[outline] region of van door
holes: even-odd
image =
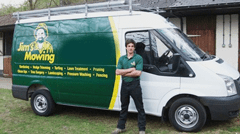
[[[180,87],[180,78],[181,77],[176,74],[172,73],[172,71],[170,65],[170,61],[169,61],[173,55],[173,50],[171,50],[169,45],[168,45],[166,40],[165,40],[153,30],[149,30],[145,31],[130,31],[126,32],[125,37],[125,38],[129,38],[133,39],[136,43],[136,53],[142,56],[144,64],[143,67],[143,71],[141,77],[141,84],[143,97],[143,101],[145,110],[146,113],[151,114],[157,115],[161,115],[161,113],[158,113],[158,109],[160,102],[164,95],[173,90],[181,88]],[[129,111],[136,111],[136,109],[133,101],[131,98],[129,109]]]

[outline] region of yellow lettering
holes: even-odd
[[[96,77],[99,77],[108,78],[108,74],[102,74],[96,73]]]
[[[31,43],[30,45],[30,51],[33,51],[34,49],[34,47]]]
[[[31,74],[36,74],[36,71],[32,71],[31,69]]]
[[[40,66],[40,69],[49,70],[51,70],[51,67],[47,66]]]
[[[29,72],[26,70],[17,70],[18,73],[22,73],[25,74]]]
[[[48,71],[48,75],[52,75],[63,76],[63,72],[56,72]]]
[[[26,52],[25,55],[24,60],[32,60],[31,53],[32,52]]]
[[[23,44],[25,43],[21,42],[17,51],[29,51],[29,45],[25,45]]]
[[[74,67],[67,67],[67,70],[74,70]]]
[[[97,68],[93,67],[93,71],[101,72],[105,72],[105,69],[103,68]]]
[[[33,69],[37,69],[37,70],[41,67],[37,66],[33,66]]]
[[[60,70],[63,71],[63,67],[59,66],[54,66],[55,71],[56,70]]]
[[[36,59],[37,55],[38,54],[32,54],[31,59],[32,60],[34,61]]]
[[[88,71],[88,67],[83,68],[81,67],[75,67],[75,70],[78,71]]]
[[[67,75],[70,76],[80,76],[78,75],[80,74],[76,73],[67,72]]]
[[[79,73],[80,76],[87,77],[92,77],[91,73]]]
[[[50,64],[54,63],[55,58],[55,54],[31,54],[31,52],[26,52],[25,55],[24,60],[28,60],[33,61],[37,60],[38,62],[38,60],[41,61],[49,61]]]
[[[26,65],[19,65],[19,68],[24,69],[29,69],[30,67]]]
[[[36,74],[43,75],[44,75],[44,71],[36,71]]]
[[[49,61],[50,64],[54,63],[55,58],[55,54],[51,54],[48,61]]]
[[[21,70],[17,70],[18,73],[23,73],[23,71]]]

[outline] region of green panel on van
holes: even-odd
[[[94,18],[70,20],[55,21],[40,23],[17,24],[15,28],[12,53],[13,85],[20,85],[29,86],[33,84],[40,84],[45,86],[49,89],[54,100],[58,103],[91,107],[108,108],[110,103],[113,91],[115,79],[116,60],[116,56],[114,39],[110,23],[108,17],[101,18]]]

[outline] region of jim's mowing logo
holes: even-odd
[[[48,36],[48,29],[46,24],[44,23],[39,23],[37,27],[34,31],[34,36],[36,40],[32,42],[32,43],[28,45],[24,45],[24,42],[21,42],[17,51],[25,51],[25,53],[24,60],[35,61],[47,61],[51,64],[54,63],[55,58],[55,54],[53,54],[53,48],[51,44],[47,41],[46,40]],[[38,54],[32,54],[32,51],[37,51],[40,53]]]

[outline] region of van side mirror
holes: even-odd
[[[173,72],[177,72],[180,65],[180,59],[181,55],[179,53],[175,53],[174,55],[173,53],[172,63],[172,67],[171,71]]]

